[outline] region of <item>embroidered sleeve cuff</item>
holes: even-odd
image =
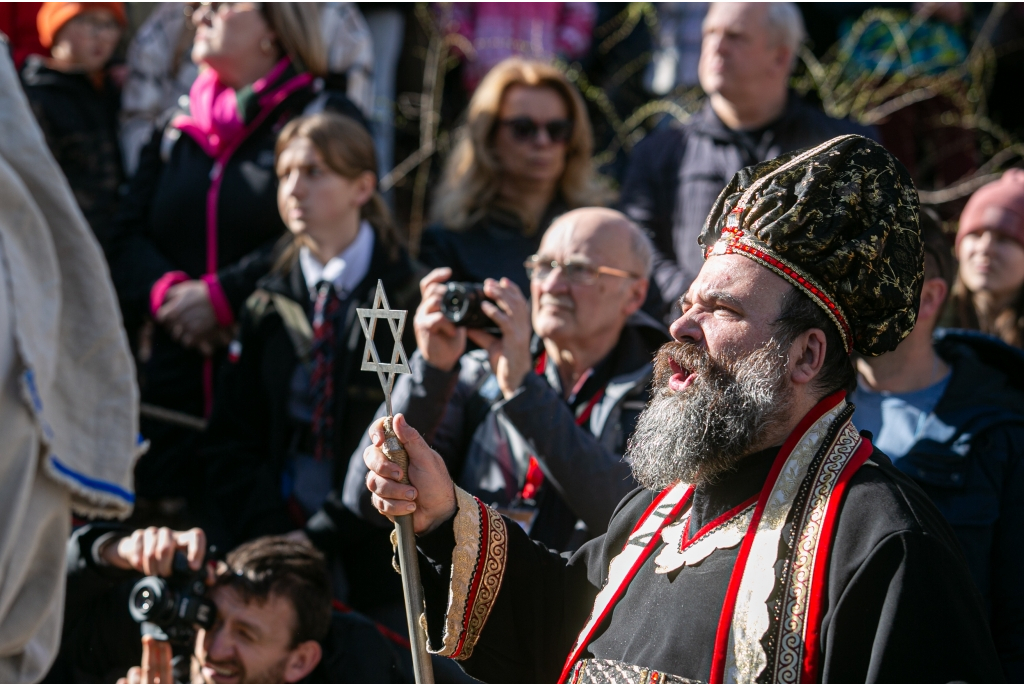
[[[461,489],[456,488],[458,510],[453,520],[455,544],[453,553],[448,605],[441,648],[432,651],[438,655],[460,660],[469,658],[486,623],[499,593],[506,565],[508,544],[505,522],[495,511]]]
[[[163,304],[169,289],[173,286],[189,280],[188,275],[182,271],[173,271],[165,274],[155,282],[150,291],[150,308],[151,314],[155,317],[160,308]]]
[[[219,325],[226,327],[233,325],[235,320],[234,314],[230,303],[221,285],[217,276],[213,274],[207,274],[202,277],[202,281],[207,285],[210,301],[216,318]]]

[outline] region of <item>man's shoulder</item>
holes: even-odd
[[[333,611],[330,630],[323,643],[323,658],[306,682],[402,682],[407,675],[401,671],[395,651],[388,639],[383,636],[376,624],[367,618],[355,612]]]
[[[671,124],[660,127],[647,134],[634,148],[631,155],[631,166],[641,165],[648,168],[658,169],[662,164],[677,162],[681,159],[690,128],[686,123],[672,122]]]
[[[951,529],[942,515],[925,493],[911,478],[896,468],[885,454],[876,448],[871,456],[851,478],[840,510],[836,540],[856,541],[857,545],[865,546],[865,554],[880,543],[894,536],[925,536],[934,538],[954,549],[958,548]]]
[[[1001,408],[1024,416],[1024,352],[1010,346],[995,338],[973,331],[940,330],[936,332],[935,348],[940,357],[952,366],[952,377],[936,411],[943,412],[963,407],[990,408]]]
[[[878,140],[877,132],[871,127],[863,125],[849,119],[830,116],[819,107],[796,94],[792,94],[793,103],[791,117],[787,117],[788,121],[788,134],[801,140],[800,145],[805,146],[825,141],[840,135],[853,134],[860,135],[874,140]]]

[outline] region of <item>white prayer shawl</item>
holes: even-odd
[[[55,656],[60,638],[65,576],[65,546],[70,530],[71,510],[89,516],[125,518],[133,506],[132,468],[138,453],[138,394],[133,365],[105,260],[35,122],[7,52],[0,50],[0,682],[27,682],[42,679]]]

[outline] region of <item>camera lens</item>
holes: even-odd
[[[133,599],[133,604],[139,612],[148,614],[155,604],[156,600],[154,593],[150,588],[143,588]]]
[[[163,579],[151,576],[142,579],[135,584],[129,598],[129,610],[133,619],[139,622],[147,622],[159,623],[167,617],[172,616],[175,599],[174,594]]]
[[[448,284],[448,290],[442,298],[441,309],[444,316],[454,323],[459,324],[464,320],[471,301],[473,293],[468,290],[465,284],[456,282],[452,282]]]

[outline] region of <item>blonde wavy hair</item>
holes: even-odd
[[[466,123],[458,133],[456,146],[446,162],[440,186],[436,192],[430,217],[451,230],[464,230],[495,205],[499,189],[500,169],[492,148],[504,94],[514,85],[548,88],[559,94],[565,103],[573,125],[572,136],[566,147],[565,169],[559,183],[559,193],[570,209],[603,203],[606,195],[595,182],[591,162],[593,147],[592,129],[585,105],[579,93],[560,70],[549,64],[513,57],[500,62],[484,78],[470,101]],[[538,227],[526,225],[527,231],[535,231]]]
[[[288,55],[298,71],[307,71],[318,77],[324,77],[328,71],[327,50],[320,29],[320,11],[315,3],[279,2],[281,3],[261,3],[260,7],[269,26],[275,32],[281,51]]]

